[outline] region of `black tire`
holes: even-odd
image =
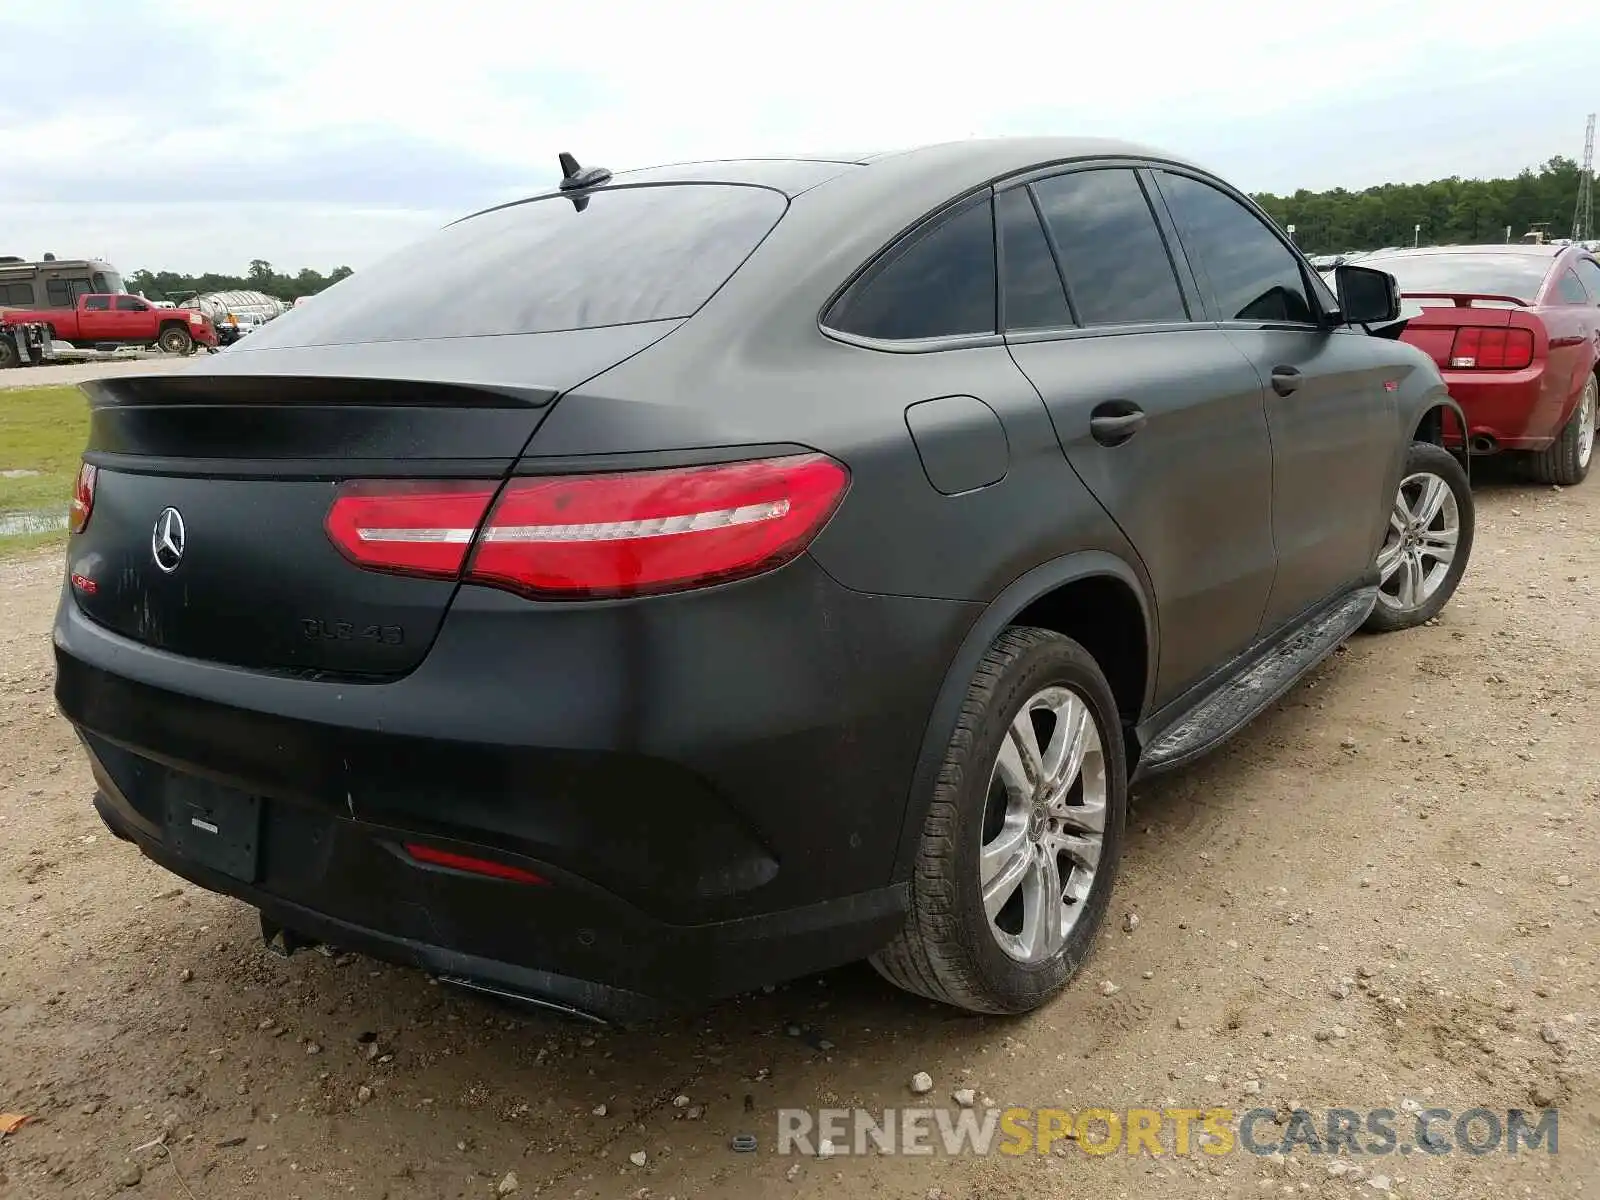
[[[1368,632],[1383,633],[1416,627],[1437,616],[1453,595],[1470,559],[1475,527],[1475,509],[1467,473],[1457,458],[1443,447],[1431,443],[1413,442],[1408,451],[1402,476],[1401,498],[1415,489],[1407,482],[1418,476],[1431,476],[1443,482],[1448,489],[1457,515],[1457,529],[1453,555],[1445,572],[1435,588],[1422,603],[1411,605],[1391,602],[1390,581],[1380,583],[1380,599],[1362,627]],[[1380,563],[1400,536],[1391,525],[1379,554]],[[1442,510],[1439,519],[1430,522],[1430,528],[1446,525]],[[1428,562],[1426,554],[1420,561]]]
[[[975,1013],[1014,1014],[1038,1008],[1061,990],[1087,957],[1105,914],[1120,857],[1127,806],[1127,765],[1119,714],[1112,691],[1097,663],[1079,643],[1049,630],[1016,627],[1004,633],[986,653],[969,688],[924,821],[911,887],[910,910],[905,927],[893,942],[870,960],[885,979],[907,991]],[[1076,922],[1053,957],[1025,964],[1002,950],[984,909],[979,861],[995,763],[1012,722],[1032,696],[1053,685],[1066,688],[1087,705],[1100,729],[1106,784],[1105,825],[1098,866]]]
[[[193,352],[194,342],[187,330],[178,325],[170,325],[161,331],[157,344],[162,351],[171,354],[189,355]]]
[[[0,336],[0,370],[11,368],[19,365],[19,356],[14,340],[10,335]]]
[[[1600,401],[1600,383],[1592,373],[1588,378],[1579,402],[1561,433],[1549,448],[1529,455],[1528,464],[1532,475],[1538,482],[1562,486],[1574,486],[1584,481],[1592,465],[1596,408]],[[1583,427],[1586,412],[1591,423],[1586,448]]]

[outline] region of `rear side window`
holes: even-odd
[[[877,261],[830,309],[824,324],[841,332],[880,339],[905,340],[996,332],[996,306],[994,226],[988,198],[958,208],[928,229],[918,231]]]
[[[109,311],[111,307],[111,298],[107,296],[92,296],[85,300],[84,308],[88,311]]]
[[[1059,272],[1028,190],[1018,188],[999,193],[995,199],[995,214],[1001,249],[1002,306],[1004,327],[1010,331],[1070,326],[1072,322]]]
[[[1590,301],[1578,277],[1572,270],[1568,269],[1563,272],[1557,282],[1557,295],[1560,302],[1567,304],[1587,305]]]
[[[1086,325],[1187,321],[1188,314],[1165,244],[1137,176],[1128,168],[1079,171],[1034,184],[1040,207],[1061,258],[1061,265],[1078,319]]]
[[[1208,283],[1221,320],[1312,323],[1315,319],[1298,259],[1256,215],[1225,192],[1187,176],[1163,173],[1159,183],[1193,266]]]
[[[1600,305],[1600,265],[1589,259],[1579,259],[1576,263],[1574,269],[1585,288],[1590,304]]]
[[[0,283],[0,304],[15,306],[32,306],[34,302],[33,284],[27,282],[20,283]]]
[[[339,344],[376,341],[550,332],[691,316],[741,265],[782,217],[788,202],[781,193],[766,188],[719,184],[677,184],[600,189],[582,198],[582,206],[561,195],[524,202],[464,219],[319,294],[316,301],[266,325],[253,341],[255,347]]]

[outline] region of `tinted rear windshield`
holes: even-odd
[[[1382,270],[1395,276],[1402,293],[1470,293],[1508,296],[1531,303],[1552,263],[1552,258],[1518,254],[1473,253],[1454,255],[1444,254],[1361,259],[1357,264]]]
[[[462,220],[346,280],[266,326],[250,340],[254,348],[559,331],[685,317],[693,314],[738,268],[782,216],[787,202],[783,194],[761,187],[720,184],[679,184],[606,189],[588,194],[581,210],[569,197],[553,196],[516,204]]]

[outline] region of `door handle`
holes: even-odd
[[[1127,441],[1147,424],[1147,415],[1140,409],[1125,402],[1114,402],[1100,406],[1091,414],[1090,431],[1094,439],[1102,445],[1115,446]]]
[[[1271,383],[1274,391],[1281,396],[1287,396],[1296,390],[1300,385],[1302,377],[1300,372],[1297,368],[1287,365],[1281,365],[1273,368],[1271,374]]]

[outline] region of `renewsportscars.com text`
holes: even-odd
[[[1187,1108],[1024,1108],[950,1109],[909,1107],[897,1109],[782,1109],[777,1114],[777,1153],[785,1155],[1019,1155],[1081,1152],[1088,1155],[1219,1156],[1238,1153],[1370,1156],[1461,1153],[1477,1157],[1491,1153],[1558,1152],[1559,1110],[1426,1109],[1412,1113],[1385,1108],[1296,1109],[1284,1114],[1275,1109]]]

